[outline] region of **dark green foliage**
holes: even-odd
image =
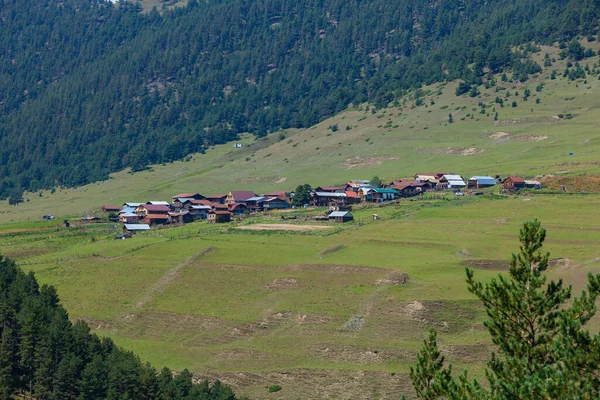
[[[469,291],[477,296],[483,304],[488,318],[484,323],[497,350],[492,353],[486,367],[487,386],[483,388],[476,380],[468,379],[466,371],[456,378],[451,375],[451,365],[446,367],[437,346],[435,332],[431,332],[429,337],[419,354],[417,365],[411,369],[411,378],[419,398],[426,399],[596,399],[600,394],[600,334],[591,335],[585,326],[596,314],[596,302],[600,293],[600,275],[589,274],[587,287],[578,298],[571,299],[571,287],[564,287],[562,280],[547,282],[547,275],[549,254],[540,252],[547,233],[537,220],[525,223],[519,234],[521,244],[519,253],[512,255],[508,276],[501,275],[485,284],[474,280],[474,270],[467,269],[467,280]]]
[[[381,187],[383,183],[379,176],[375,175],[370,181],[371,185],[375,186],[376,187]]]
[[[310,203],[312,187],[308,183],[303,185],[299,185],[294,192],[294,195],[291,203],[295,206],[303,206]]]
[[[499,73],[512,69],[514,78],[523,80],[541,68],[526,55],[539,50],[532,43],[549,44],[561,39],[568,54],[576,58],[582,54],[574,38],[580,33],[595,36],[599,9],[597,2],[550,0],[467,1],[391,0],[356,1],[338,0],[238,0],[191,1],[188,6],[159,14],[157,10],[143,15],[135,2],[122,1],[117,5],[99,0],[29,1],[4,0],[0,9],[0,47],[3,51],[0,74],[0,198],[7,199],[13,189],[34,191],[57,186],[75,186],[107,178],[109,173],[129,167],[133,172],[146,169],[148,165],[181,159],[193,152],[203,152],[211,145],[235,139],[238,133],[250,132],[260,137],[280,129],[306,127],[344,109],[349,104],[372,103],[378,108],[407,100],[402,96],[412,89],[438,81],[460,79],[464,82],[458,94],[479,95],[475,87],[492,85],[486,72]],[[526,43],[518,53],[510,48]]]
[[[454,116],[450,113],[448,116],[448,123],[450,123],[450,124],[454,122],[453,117]]]
[[[271,393],[277,392],[281,390],[282,389],[280,385],[276,384],[272,385],[271,384],[268,388],[268,392]]]
[[[40,288],[33,274],[24,274],[13,261],[0,255],[0,399],[31,398],[42,400],[58,399],[85,400],[96,400],[113,399],[117,400],[140,399],[173,400],[236,400],[230,388],[217,381],[212,386],[205,382],[199,385],[192,383],[192,376],[186,369],[174,378],[170,370],[164,368],[159,375],[149,364],[144,365],[134,354],[118,348],[108,339],[101,339],[91,334],[88,326],[81,322],[73,324],[69,321],[67,312],[61,307],[55,288],[44,285]]]

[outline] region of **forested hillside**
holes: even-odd
[[[206,381],[199,384],[192,384],[192,375],[186,370],[174,377],[171,371],[166,368],[158,372],[148,364],[144,364],[132,353],[119,348],[110,340],[92,335],[88,326],[83,322],[71,323],[65,310],[60,304],[55,288],[47,285],[39,286],[33,274],[26,274],[11,260],[0,255],[0,398],[10,400],[14,396],[40,399],[114,399],[203,400],[221,399],[236,400],[232,390],[218,381],[211,385]]]
[[[281,128],[309,126],[351,104],[369,101],[380,107],[401,99],[408,89],[418,88],[421,84],[460,78],[466,81],[465,89],[487,81],[486,74],[508,71],[522,81],[540,68],[526,57],[528,49],[517,51],[513,46],[525,43],[567,42],[578,36],[596,38],[599,0],[519,0],[506,1],[350,0],[218,0],[207,2],[190,1],[187,7],[160,14],[156,11],[141,15],[139,6],[126,3],[113,4],[89,0],[30,0],[26,2],[4,0],[0,7],[0,197],[18,198],[22,190],[79,185],[108,177],[108,173],[128,167],[138,171],[151,163],[168,162],[235,138],[238,133],[248,131],[260,136]]]

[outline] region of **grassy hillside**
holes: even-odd
[[[0,231],[0,244],[7,256],[16,258],[25,269],[34,271],[41,282],[55,284],[72,318],[86,320],[98,333],[109,336],[156,365],[167,365],[174,369],[189,368],[202,376],[218,377],[253,398],[264,398],[268,384],[282,384],[283,390],[272,397],[286,399],[353,398],[397,398],[399,393],[411,394],[407,373],[426,330],[432,326],[440,331],[443,353],[454,362],[477,371],[490,349],[482,323],[484,315],[474,298],[467,292],[464,280],[464,266],[474,266],[479,279],[487,280],[506,268],[510,253],[517,249],[516,234],[522,220],[538,217],[549,230],[547,246],[554,260],[551,274],[581,288],[588,271],[600,271],[598,231],[600,197],[596,195],[540,195],[505,198],[490,196],[428,201],[404,201],[398,206],[354,211],[357,221],[323,231],[254,231],[199,223],[137,235],[131,240],[112,240],[117,232],[105,223],[67,229],[44,223],[9,224]],[[242,225],[281,222],[277,214],[246,220]],[[373,211],[381,216],[378,222],[370,218]],[[600,321],[597,317],[592,324],[598,328]]]
[[[572,193],[597,190],[600,144],[597,133],[600,99],[597,75],[574,82],[561,77],[567,62],[557,61],[527,84],[502,82],[503,90],[480,88],[480,97],[455,97],[456,83],[426,87],[422,106],[413,106],[414,100],[383,110],[360,105],[309,129],[283,132],[256,141],[251,135],[241,138],[241,150],[226,144],[192,156],[190,161],[154,166],[149,171],[114,174],[110,180],[74,189],[26,194],[26,203],[0,206],[0,248],[45,283],[54,283],[72,318],[86,320],[94,330],[139,353],[145,360],[178,370],[187,367],[202,376],[221,379],[253,398],[265,398],[267,385],[280,384],[284,390],[268,396],[279,399],[362,398],[398,398],[400,393],[412,394],[407,373],[428,327],[438,328],[444,354],[459,366],[478,370],[490,350],[481,309],[465,288],[464,267],[473,266],[479,279],[486,280],[505,269],[511,252],[517,250],[517,231],[523,220],[538,217],[548,229],[547,249],[553,254],[552,277],[561,277],[580,290],[588,272],[600,270],[598,231],[600,195]],[[131,240],[112,240],[120,232],[109,224],[77,225],[67,230],[54,221],[41,222],[41,214],[69,217],[96,212],[102,204],[121,204],[126,201],[168,200],[174,193],[192,191],[208,194],[236,189],[252,189],[258,192],[293,188],[298,184],[327,185],[378,175],[386,180],[423,172],[457,172],[467,177],[475,174],[541,176],[554,188],[566,184],[571,194],[539,193],[516,197],[482,196],[416,201],[404,200],[397,206],[355,210],[356,221],[324,230],[284,231],[243,230],[237,228],[283,222],[278,214],[253,218],[233,226],[212,226],[202,223],[138,234]],[[542,48],[540,59],[546,51],[556,58],[557,48]],[[506,100],[504,109],[494,102],[496,95]],[[527,87],[532,92],[527,102],[522,99]],[[549,79],[553,68],[559,71],[555,80]],[[598,57],[584,61],[592,68]],[[382,220],[372,221],[371,214],[379,214]],[[596,330],[600,325],[598,317],[592,323]]]
[[[597,132],[597,122],[600,117],[600,82],[595,75],[575,82],[561,76],[567,61],[557,61],[538,76],[524,84],[517,82],[499,82],[502,90],[480,88],[481,95],[477,97],[455,97],[456,83],[432,86],[424,89],[423,106],[414,107],[414,99],[397,107],[373,111],[373,107],[358,106],[305,130],[287,130],[256,141],[249,135],[239,141],[245,145],[242,149],[235,149],[229,144],[214,147],[205,154],[194,154],[190,161],[153,166],[151,170],[132,174],[125,171],[112,175],[110,180],[77,188],[25,194],[26,202],[17,206],[0,205],[0,221],[36,219],[47,213],[63,216],[87,214],[100,208],[102,204],[121,204],[126,201],[169,200],[175,193],[191,191],[209,194],[237,189],[249,189],[262,192],[295,188],[299,184],[325,185],[343,183],[350,179],[368,179],[376,174],[385,179],[413,176],[417,172],[453,172],[468,177],[477,174],[517,174],[529,177],[552,175],[559,177],[598,173],[600,144]],[[537,56],[541,59],[546,52],[558,59],[558,48],[544,47]],[[497,96],[504,99],[504,108],[493,102]],[[523,101],[524,92],[528,87],[532,93],[527,101]],[[598,57],[583,61],[592,68]],[[551,70],[558,70],[557,79],[550,80]],[[481,114],[480,102],[486,105],[485,114]],[[544,88],[539,92],[535,90],[541,82]],[[447,123],[451,112],[454,122]],[[517,101],[517,107],[511,107],[512,101]],[[336,124],[337,132],[331,129]]]

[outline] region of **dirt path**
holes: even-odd
[[[250,230],[283,230],[300,231],[323,230],[332,228],[332,226],[308,225],[303,225],[281,224],[252,224],[254,225],[240,226],[235,229]]]
[[[177,265],[165,274],[150,291],[145,294],[140,301],[136,303],[136,308],[141,308],[153,299],[157,295],[163,292],[167,286],[179,276],[181,270],[205,255],[215,250],[215,248],[211,246],[191,256]]]

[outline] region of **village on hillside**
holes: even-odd
[[[322,186],[311,188],[302,201],[294,201],[295,193],[291,191],[277,191],[259,195],[252,191],[244,190],[233,190],[225,194],[204,195],[192,192],[175,194],[170,201],[126,202],[122,205],[103,205],[102,210],[113,215],[112,221],[123,223],[125,234],[132,234],[137,231],[150,230],[151,226],[183,224],[199,220],[205,220],[210,223],[228,223],[236,216],[299,207],[328,207],[325,219],[341,223],[353,220],[351,212],[352,205],[360,203],[382,203],[420,195],[430,191],[452,191],[460,197],[467,191],[492,187],[500,185],[502,192],[513,193],[522,188],[541,189],[540,182],[533,180],[525,180],[515,176],[510,176],[506,178],[486,176],[474,176],[465,181],[460,175],[441,173],[419,173],[410,179],[398,179],[387,184],[375,185],[369,180],[352,180],[341,186]]]

